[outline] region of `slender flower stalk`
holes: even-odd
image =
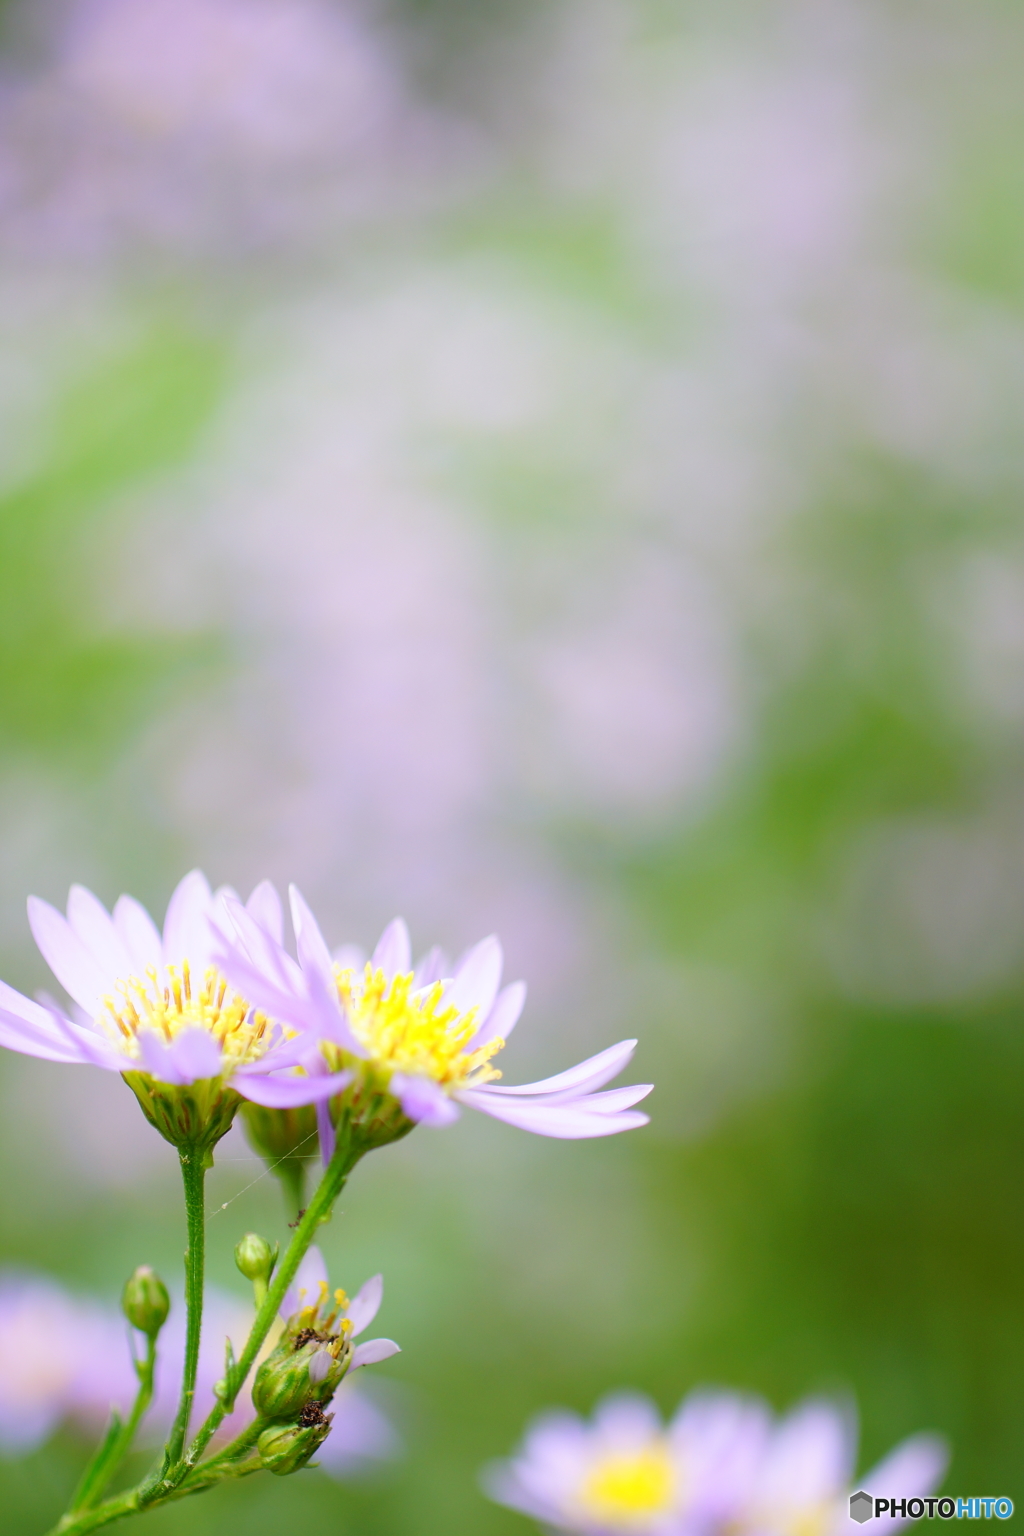
[[[188,1245],[185,1256],[186,1282],[186,1345],[179,1407],[165,1451],[165,1472],[176,1466],[180,1459],[188,1431],[197,1376],[201,1338],[205,1275],[205,1163],[200,1147],[194,1146],[188,1150],[181,1149],[179,1155],[184,1191],[188,1233]]]

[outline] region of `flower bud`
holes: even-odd
[[[247,1233],[235,1247],[234,1254],[237,1267],[242,1274],[251,1281],[267,1284],[277,1260],[277,1246],[273,1250],[265,1239],[256,1233]]]
[[[166,1321],[170,1307],[170,1299],[166,1287],[151,1267],[143,1265],[136,1268],[124,1287],[122,1298],[122,1309],[130,1325],[151,1338],[155,1338]]]
[[[318,1419],[308,1424],[272,1425],[259,1436],[257,1446],[263,1466],[275,1475],[287,1475],[304,1467],[330,1433],[331,1418],[321,1413]]]
[[[290,1420],[296,1418],[309,1404],[329,1402],[351,1362],[352,1350],[347,1336],[304,1339],[302,1333],[295,1336],[289,1332],[261,1365],[254,1381],[251,1398],[257,1410],[265,1419]]]

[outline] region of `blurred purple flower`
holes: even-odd
[[[639,1085],[598,1093],[629,1062],[637,1041],[624,1041],[554,1077],[532,1084],[505,1088],[493,1082],[500,1075],[490,1064],[517,1022],[525,1000],[525,984],[516,982],[499,991],[504,957],[496,936],[481,940],[454,965],[435,947],[413,968],[409,935],[403,920],[395,919],[386,929],[369,961],[360,969],[361,953],[349,947],[331,955],[312,912],[293,886],[291,904],[298,962],[283,949],[278,933],[231,895],[224,898],[237,938],[215,951],[215,962],[256,1004],[304,1034],[308,1048],[301,1064],[310,1073],[322,1075],[330,1064],[344,1064],[358,1083],[362,1071],[382,1080],[408,1120],[438,1126],[457,1119],[460,1103],[537,1134],[570,1139],[603,1136],[646,1124],[648,1116],[631,1109],[652,1087]],[[276,1105],[276,1085],[295,1081],[275,1075],[249,1085],[249,1094],[258,1102]],[[322,1136],[330,1131],[325,1112],[321,1114]]]
[[[826,1400],[812,1399],[798,1406],[770,1431],[757,1472],[737,1513],[738,1529],[752,1536],[787,1536],[794,1531],[820,1532],[822,1536],[839,1536],[863,1529],[849,1518],[849,1494],[860,1486],[876,1497],[914,1498],[934,1492],[940,1483],[949,1457],[944,1442],[936,1435],[922,1434],[907,1439],[855,1484],[857,1435],[854,1413]],[[893,1530],[906,1522],[897,1518],[889,1522]]]
[[[127,1345],[127,1324],[111,1309],[74,1297],[52,1280],[33,1273],[10,1270],[0,1274],[0,1452],[22,1455],[44,1441],[60,1422],[70,1420],[92,1433],[103,1423],[113,1402],[123,1409],[133,1399],[136,1383]]]
[[[203,874],[192,870],[171,895],[162,936],[145,909],[130,896],[121,895],[111,916],[93,894],[79,885],[70,890],[66,919],[44,900],[29,897],[29,921],[37,943],[52,971],[82,1011],[74,1018],[49,1001],[33,1002],[0,981],[0,1045],[51,1061],[95,1065],[114,1072],[141,1072],[162,1083],[180,1086],[222,1075],[244,1097],[255,1077],[295,1063],[298,1049],[281,1029],[253,1011],[245,999],[232,995],[212,964],[213,933],[209,924],[219,906]],[[293,1077],[278,1092],[278,1103],[307,1104],[338,1090],[330,1078]],[[255,889],[245,910],[272,926],[281,904],[266,882]]]
[[[849,1520],[848,1500],[855,1463],[856,1438],[851,1414],[826,1401],[808,1401],[775,1425],[767,1403],[735,1393],[700,1391],[687,1397],[666,1427],[649,1398],[622,1392],[603,1399],[589,1423],[569,1412],[544,1413],[529,1427],[518,1455],[485,1469],[484,1485],[491,1497],[556,1529],[594,1536],[631,1532],[636,1536],[711,1536],[715,1533],[751,1536],[838,1536],[856,1528]],[[943,1442],[933,1435],[911,1437],[862,1480],[876,1496],[915,1497],[936,1489],[948,1460]]]

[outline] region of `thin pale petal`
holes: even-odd
[[[68,1064],[86,1064],[90,1059],[72,1037],[61,1032],[45,1009],[18,994],[0,982],[0,1046],[41,1059]],[[17,1006],[9,1006],[8,999],[17,999]]]
[[[446,954],[440,947],[435,945],[415,965],[415,985],[417,989],[428,987],[452,973]]]
[[[290,888],[291,907],[298,957],[309,996],[318,1011],[322,1032],[361,1055],[365,1054],[352,1034],[340,1003],[331,956],[316,919],[298,889],[293,884]]]
[[[410,1119],[422,1124],[438,1127],[453,1123],[459,1116],[459,1109],[437,1084],[427,1079],[406,1074],[394,1073],[390,1081],[389,1090],[401,1103],[403,1111]]]
[[[637,1044],[637,1040],[626,1040],[553,1077],[531,1084],[506,1087],[501,1084],[488,1085],[487,1092],[494,1095],[512,1096],[550,1094],[583,1093],[601,1087],[619,1073],[630,1060]]]
[[[631,1108],[646,1097],[653,1089],[654,1084],[640,1084],[585,1095],[575,1100],[563,1101],[559,1095],[556,1101],[544,1100],[545,1104],[556,1102],[567,1107],[578,1107],[589,1113],[608,1114]]]
[[[161,936],[151,916],[139,902],[130,896],[122,894],[118,899],[113,912],[114,925],[130,958],[132,974],[143,977],[149,967],[160,969],[163,957]]]
[[[383,1294],[383,1278],[380,1273],[365,1282],[350,1303],[347,1314],[352,1323],[353,1337],[356,1337],[370,1325],[376,1316],[382,1302]]]
[[[280,943],[252,915],[236,896],[226,894],[220,899],[218,917],[222,912],[228,919],[228,927],[219,922],[216,927],[216,949],[241,947],[247,959],[281,991],[305,997],[307,993],[302,971]]]
[[[457,1095],[460,1102],[505,1122],[536,1134],[562,1139],[582,1139],[600,1137],[643,1126],[648,1123],[648,1117],[640,1112],[626,1111],[615,1114],[591,1114],[574,1105],[527,1103],[487,1095],[486,1089],[461,1090]]]
[[[372,968],[382,970],[387,977],[408,973],[411,969],[411,943],[407,926],[402,918],[395,918],[385,929],[371,957]]]
[[[451,987],[446,992],[444,1001],[462,1013],[476,1007],[480,1020],[486,1019],[494,1004],[500,983],[503,963],[502,947],[495,935],[486,938],[470,949],[457,966]]]
[[[473,1047],[477,1048],[495,1038],[508,1039],[516,1025],[524,1007],[527,991],[525,983],[520,981],[507,986],[498,994],[493,1007],[473,1038]]]
[[[104,996],[110,992],[116,978],[106,974],[60,913],[44,900],[30,895],[28,899],[28,918],[33,937],[56,978],[65,989],[91,1016],[95,1016],[102,1006]]]
[[[278,946],[282,946],[284,941],[284,922],[283,909],[280,897],[274,885],[268,880],[263,880],[253,890],[246,905],[246,911],[274,941]]]
[[[182,1083],[190,1083],[203,1079],[219,1076],[224,1067],[223,1056],[220,1046],[206,1030],[200,1027],[182,1029],[171,1041],[171,1054]]]
[[[186,958],[198,975],[210,961],[211,938],[208,921],[213,903],[213,898],[206,876],[199,870],[193,870],[182,879],[172,894],[166,913],[163,936],[164,961],[178,966]]]
[[[159,1037],[152,1030],[143,1030],[137,1035],[142,1068],[156,1080],[176,1086],[183,1086],[184,1080],[180,1075],[169,1044]]]
[[[103,972],[113,979],[126,976],[131,971],[131,957],[107,910],[95,895],[84,886],[76,884],[71,886],[67,907],[67,917],[69,926],[93,956]]]
[[[288,1318],[303,1307],[315,1304],[318,1300],[323,1286],[328,1284],[328,1272],[322,1253],[314,1244],[309,1249],[300,1264],[294,1280],[282,1301],[281,1316]]]
[[[353,1352],[350,1372],[368,1365],[380,1363],[400,1352],[400,1346],[392,1340],[382,1338],[368,1341],[357,1346]]]
[[[856,1485],[868,1488],[875,1497],[890,1498],[919,1497],[929,1495],[940,1485],[949,1461],[949,1448],[941,1437],[926,1433],[914,1436],[904,1441],[891,1452]],[[894,1529],[901,1521],[887,1521],[887,1528],[891,1523]]]
[[[327,1101],[321,1101],[316,1107],[317,1131],[322,1165],[326,1169],[333,1158],[336,1146],[337,1137]]]
[[[264,1075],[238,1073],[232,1080],[232,1086],[245,1098],[264,1107],[284,1109],[325,1102],[340,1092],[351,1082],[351,1073],[345,1072],[322,1077],[296,1076],[277,1077]]]

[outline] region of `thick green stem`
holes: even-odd
[[[288,1248],[277,1266],[265,1299],[258,1312],[242,1354],[227,1375],[221,1400],[214,1408],[197,1434],[186,1455],[186,1465],[194,1466],[225,1416],[232,1411],[235,1401],[280,1310],[286,1292],[291,1284],[319,1226],[329,1217],[333,1206],[361,1152],[339,1137],[335,1153],[297,1227]]]
[[[205,1253],[205,1180],[207,1156],[204,1149],[193,1145],[179,1148],[187,1218],[188,1246],[185,1256],[186,1284],[186,1334],[185,1357],[179,1406],[165,1452],[164,1471],[169,1472],[180,1463],[188,1431],[195,1390],[200,1344],[204,1291]]]
[[[69,1517],[94,1507],[101,1498],[118,1468],[132,1446],[138,1427],[152,1400],[156,1357],[156,1336],[148,1338],[145,1359],[136,1363],[139,1386],[131,1414],[123,1425],[115,1411],[112,1415],[110,1425],[102,1442],[86,1469],[67,1513],[59,1528],[64,1528]]]

